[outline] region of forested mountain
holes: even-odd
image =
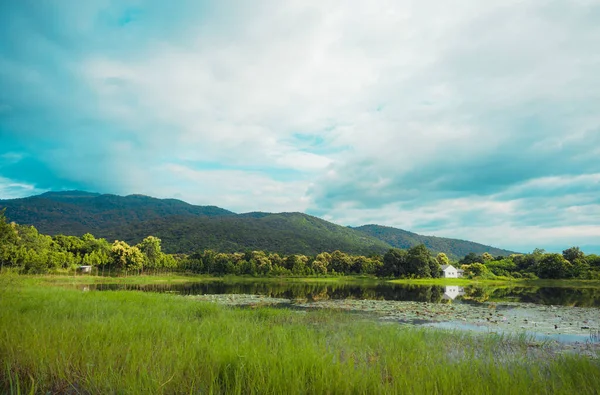
[[[301,213],[278,213],[255,216],[242,215],[217,217],[168,217],[125,226],[112,229],[100,235],[110,240],[121,239],[131,243],[138,242],[150,233],[161,239],[166,252],[190,252],[209,249],[225,252],[231,252],[247,250],[259,250],[289,254],[297,253],[311,255],[326,251],[331,252],[337,250],[355,254],[383,253],[390,248],[389,244],[349,228],[341,226]]]
[[[367,225],[356,228],[340,226],[315,217],[300,213],[275,213],[255,212],[239,214],[214,206],[198,206],[174,199],[159,199],[141,195],[122,196],[73,191],[51,192],[20,199],[0,200],[0,209],[6,206],[6,216],[9,220],[25,225],[34,225],[40,232],[52,235],[60,234],[80,236],[88,232],[111,241],[122,240],[132,243],[139,243],[145,236],[152,235],[162,238],[165,251],[172,253],[186,253],[207,249],[228,252],[250,250],[261,250],[291,254],[296,253],[309,255],[327,251],[341,250],[348,253],[359,254],[382,253],[392,247],[405,249],[422,243],[435,252],[444,252],[450,256],[458,258],[472,252],[476,253],[489,252],[493,255],[507,255],[511,252],[466,241],[418,235],[404,230],[374,225]]]
[[[404,230],[395,228],[378,225],[364,225],[353,229],[383,241],[392,246],[397,248],[406,249],[423,243],[427,248],[435,252],[443,252],[450,256],[458,257],[462,257],[470,253],[480,254],[487,252],[494,256],[507,256],[516,252],[509,251],[469,241],[431,236],[425,236]]]
[[[0,200],[0,208],[6,207],[6,216],[12,221],[25,225],[33,225],[42,233],[50,234],[81,235],[88,232],[96,234],[101,234],[116,227],[174,215],[194,217],[236,215],[231,212],[215,206],[197,206],[175,199],[159,199],[141,195],[120,196],[107,194],[101,194],[78,191],[66,191],[64,192],[48,192],[40,195],[20,199]]]

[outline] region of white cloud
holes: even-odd
[[[5,178],[0,176],[0,199],[12,199],[38,194],[45,192],[45,190],[38,189],[33,185],[25,183],[17,182],[13,180]]]
[[[595,234],[589,223],[597,214],[593,196],[598,184],[597,146],[600,142],[599,60],[596,49],[600,26],[592,17],[600,8],[595,1],[559,1],[547,3],[534,0],[450,1],[293,1],[213,4],[208,17],[194,9],[170,31],[161,23],[155,35],[150,27],[122,31],[128,51],[107,50],[119,37],[113,30],[105,35],[107,42],[89,51],[77,66],[77,77],[91,92],[86,111],[97,108],[92,118],[104,121],[111,144],[92,144],[80,152],[94,152],[96,160],[85,165],[85,154],[75,155],[81,166],[58,165],[71,179],[95,178],[102,185],[117,185],[119,190],[162,196],[179,194],[196,203],[222,205],[233,210],[310,210],[347,225],[375,222],[485,241],[504,246],[538,237],[541,233],[512,232],[525,223],[551,224],[555,232],[567,235],[572,227]],[[55,163],[63,163],[84,143],[75,137],[48,157]],[[149,9],[134,24],[162,21]],[[312,145],[297,141],[297,134],[319,136],[319,142]],[[235,170],[202,170],[200,163],[216,163]],[[78,32],[87,32],[94,27],[88,13]],[[288,171],[286,182],[275,176],[278,171]],[[70,128],[75,136],[81,130],[78,124]],[[501,230],[523,237],[502,236]],[[94,166],[103,166],[106,172],[93,171]]]
[[[142,193],[150,193],[158,188],[162,191],[160,196],[169,197],[177,195],[184,200],[197,204],[206,205],[215,205],[238,212],[263,211],[305,211],[309,202],[305,196],[306,182],[300,181],[276,181],[258,172],[231,170],[195,170],[188,167],[176,164],[168,164],[157,170],[159,182],[157,186],[141,187]]]

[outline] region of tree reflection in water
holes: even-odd
[[[332,283],[315,283],[276,281],[240,281],[222,280],[224,281],[198,282],[175,284],[150,284],[146,285],[128,284],[104,284],[80,285],[86,289],[99,291],[112,290],[132,290],[148,292],[173,293],[185,295],[222,294],[249,294],[311,302],[332,299],[359,299],[428,302],[429,303],[482,303],[491,301],[498,302],[519,302],[549,305],[560,305],[586,307],[600,307],[600,288],[552,287],[520,286],[480,286],[476,285],[458,286],[423,285],[379,283],[354,284]]]

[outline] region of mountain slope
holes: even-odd
[[[231,252],[247,250],[262,250],[290,254],[297,253],[312,255],[325,251],[341,250],[348,253],[359,254],[383,253],[391,247],[387,243],[349,228],[333,224],[324,220],[301,213],[289,213],[265,214],[247,216],[241,215],[233,216],[192,218],[179,216],[153,220],[117,228],[103,235],[110,240],[119,238],[132,243],[137,242],[150,233],[162,239],[165,252],[190,252],[206,249],[212,249],[225,252]]]
[[[25,225],[34,225],[40,232],[50,234],[82,235],[87,232],[98,234],[110,229],[128,224],[176,215],[196,217],[205,216],[221,216],[236,215],[231,212],[215,206],[197,206],[175,199],[159,199],[141,195],[122,196],[91,193],[79,191],[67,191],[63,192],[48,192],[41,195],[18,199],[0,200],[0,209],[6,207],[6,216],[12,221]]]
[[[450,256],[457,257],[462,257],[472,252],[479,254],[487,252],[495,256],[501,255],[506,256],[516,252],[509,251],[469,241],[431,236],[425,236],[395,228],[377,225],[363,225],[363,226],[352,228],[356,230],[385,242],[394,247],[404,249],[423,243],[431,250],[437,252],[443,252]]]
[[[6,215],[9,220],[25,225],[35,225],[40,232],[48,234],[82,235],[88,232],[111,241],[118,239],[137,244],[144,236],[153,235],[160,237],[167,252],[184,253],[210,248],[219,251],[263,250],[288,254],[299,253],[311,255],[325,251],[341,250],[348,253],[362,254],[381,253],[392,247],[407,248],[422,243],[435,252],[444,252],[453,257],[461,257],[471,252],[480,253],[488,251],[494,255],[505,255],[511,252],[467,241],[425,236],[398,229],[374,225],[367,225],[356,228],[344,227],[301,213],[275,213],[255,212],[239,214],[214,206],[197,206],[175,199],[159,199],[141,195],[122,196],[73,191],[51,192],[21,199],[0,200],[0,209],[6,206]]]

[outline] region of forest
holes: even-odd
[[[341,275],[374,275],[380,277],[407,278],[432,278],[441,277],[441,265],[451,264],[464,270],[465,277],[488,279],[537,279],[600,279],[600,255],[587,255],[576,246],[559,253],[550,253],[537,249],[528,254],[512,254],[508,256],[493,256],[488,253],[478,254],[470,253],[458,261],[452,261],[443,253],[434,254],[422,244],[404,250],[393,248],[384,254],[353,255],[337,250],[309,256],[301,254],[282,254],[264,251],[223,252],[207,249],[190,254],[167,254],[162,251],[160,238],[148,236],[135,246],[118,240],[111,243],[103,238],[97,238],[88,233],[80,237],[60,235],[50,236],[39,233],[35,227],[19,225],[6,219],[4,212],[0,210],[0,269],[25,274],[41,274],[57,272],[73,272],[83,265],[92,267],[95,273],[107,275],[177,272],[216,275],[286,276]]]

